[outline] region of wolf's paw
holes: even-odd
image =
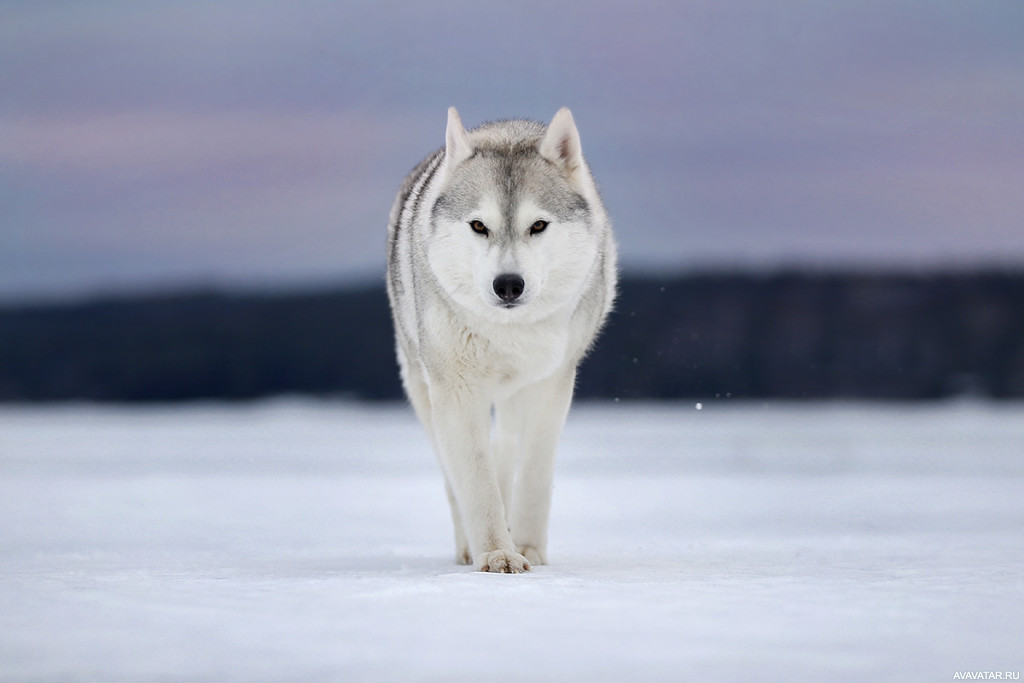
[[[518,548],[519,552],[525,557],[530,565],[540,566],[543,565],[547,565],[546,553],[542,550],[530,545],[526,545]]]
[[[468,547],[461,547],[457,549],[455,557],[456,564],[464,565],[468,565],[472,564],[472,557]]]
[[[530,569],[530,564],[526,557],[518,553],[502,550],[496,550],[483,554],[477,566],[478,571],[497,573],[522,573]]]

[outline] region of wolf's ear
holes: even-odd
[[[445,154],[445,165],[448,170],[453,169],[472,155],[475,150],[463,125],[455,107],[450,107],[448,111]]]
[[[566,171],[570,176],[575,178],[584,165],[579,135],[572,114],[568,108],[563,107],[554,116],[539,146],[539,152],[544,157]]]

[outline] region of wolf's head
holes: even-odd
[[[608,223],[593,181],[582,154],[578,132],[569,109],[560,109],[548,126],[524,120],[494,122],[466,132],[454,107],[449,110],[444,157],[440,169],[440,185],[431,212],[431,232],[426,249],[431,270],[448,295],[465,309],[494,322],[528,322],[542,319],[576,304],[597,267]]]

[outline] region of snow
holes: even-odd
[[[456,564],[441,473],[409,408],[291,399],[244,405],[0,407],[0,680],[434,681],[487,680],[950,681],[959,671],[1019,672],[1024,666],[1024,410],[1021,404],[748,404],[720,401],[692,404],[584,404],[575,407],[563,437],[554,500],[549,565],[520,576],[479,574]]]

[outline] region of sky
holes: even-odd
[[[616,227],[623,268],[633,273],[695,270],[854,267],[911,268],[1024,266],[1024,3],[926,0],[614,2],[555,0],[492,3],[461,0],[334,2],[321,1],[19,2],[0,0],[0,300],[201,286],[279,288],[382,279],[387,212],[403,177],[422,157],[443,144],[447,106],[456,105],[468,127],[493,119],[523,117],[547,121],[561,105],[572,108],[590,164]]]

